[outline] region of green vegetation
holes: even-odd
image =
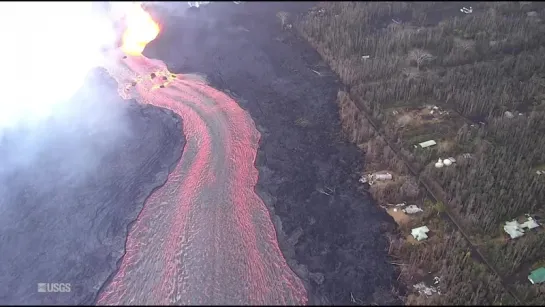
[[[432,182],[439,195],[445,195],[445,203],[434,212],[449,209],[461,220],[465,231],[485,242],[482,246],[485,256],[508,281],[529,262],[545,258],[545,235],[541,232],[530,233],[514,241],[481,239],[501,236],[502,223],[528,213],[545,212],[545,175],[535,174],[545,163],[545,21],[545,6],[537,2],[474,2],[472,14],[460,13],[461,4],[441,2],[326,2],[310,12],[295,24],[297,29],[315,48],[349,88],[349,93],[339,94],[340,112],[344,130],[353,143],[362,144],[368,158],[388,158],[388,166],[396,166],[404,159],[426,182]],[[408,303],[477,304],[507,304],[506,292],[491,272],[484,270],[478,261],[469,261],[460,253],[441,253],[460,243],[449,235],[433,244],[396,250],[403,258],[420,257],[422,262],[412,262],[414,267],[431,266],[448,276],[442,283],[449,290],[437,298],[408,299]],[[517,293],[529,304],[545,300],[543,286],[532,287],[526,280],[517,285]],[[415,115],[414,108],[435,105],[448,111],[448,115]],[[432,166],[438,157],[457,156],[455,166],[438,169]],[[434,138],[439,146],[423,149],[415,148],[413,144]],[[376,192],[384,199],[404,198],[390,193]],[[391,144],[395,154],[385,149],[387,143]],[[370,120],[377,123],[380,134],[371,125]],[[490,282],[489,286],[480,286],[480,280]],[[369,118],[360,114],[363,109]],[[468,247],[460,244],[460,251]],[[462,236],[455,231],[454,238]],[[430,253],[441,256],[427,257]],[[453,271],[463,268],[459,273]]]

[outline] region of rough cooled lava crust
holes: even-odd
[[[185,142],[182,131],[182,119],[169,110],[147,105],[141,105],[132,100],[124,100],[118,95],[116,82],[101,68],[90,73],[82,89],[49,120],[35,127],[14,129],[5,132],[0,139],[0,264],[0,304],[92,304],[101,285],[115,271],[117,263],[124,251],[128,225],[136,219],[146,199],[152,191],[163,184],[181,156]],[[37,283],[71,283],[71,293],[39,293]]]

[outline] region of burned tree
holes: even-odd
[[[428,62],[432,61],[434,58],[430,53],[422,49],[414,49],[409,52],[408,56],[408,60],[412,63],[416,63],[417,68],[420,68]]]
[[[287,26],[288,25],[287,22],[289,15],[290,14],[284,11],[281,11],[276,14],[276,15],[280,20],[281,24],[281,28],[284,30]]]
[[[422,77],[421,73],[418,68],[412,67],[407,67],[409,68],[404,68],[402,71],[403,76],[407,78],[408,80],[417,79],[421,78]]]
[[[464,52],[467,51],[472,51],[475,47],[475,41],[456,37],[454,39],[455,46]]]

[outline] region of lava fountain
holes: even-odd
[[[278,246],[275,230],[266,207],[253,190],[259,176],[254,164],[260,136],[248,114],[230,97],[194,78],[170,73],[164,63],[141,56],[142,48],[158,34],[160,28],[141,7],[135,8],[127,18],[127,29],[123,37],[122,49],[128,56],[122,60],[116,57],[105,64],[106,68],[118,82],[120,95],[125,99],[134,98],[140,103],[147,103],[174,111],[183,118],[183,130],[187,141],[181,160],[164,186],[151,195],[129,232],[125,253],[118,270],[100,292],[97,299],[97,304],[177,304],[200,305],[216,304],[283,305],[307,304],[307,295],[302,282],[288,266]]]
[[[125,26],[125,30],[122,37],[122,43],[121,50],[127,54],[134,55],[141,55],[147,44],[156,38],[160,31],[159,26],[145,10],[137,3],[133,3],[126,13]]]

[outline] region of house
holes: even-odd
[[[508,222],[505,223],[504,230],[513,239],[523,236],[526,228],[528,230],[536,228],[540,226],[532,217],[528,217],[527,221],[521,224],[519,223],[515,220]]]
[[[504,227],[504,231],[510,235],[511,239],[514,239],[520,237],[524,235],[524,230],[521,228],[519,223],[515,221],[509,221],[511,222],[506,222]]]
[[[410,205],[408,206],[402,210],[404,213],[409,214],[415,214],[423,211],[422,209],[415,205]]]
[[[544,283],[545,281],[545,267],[541,267],[541,268],[535,270],[531,272],[528,278],[532,284],[537,284]]]
[[[383,181],[392,180],[393,178],[392,174],[390,173],[375,173],[372,175],[375,180],[379,181]]]
[[[421,241],[426,239],[428,238],[427,234],[429,231],[428,227],[427,226],[424,226],[420,227],[412,229],[411,234],[417,241]]]
[[[432,140],[430,140],[420,143],[419,144],[420,147],[422,148],[426,148],[437,144],[436,141]]]

